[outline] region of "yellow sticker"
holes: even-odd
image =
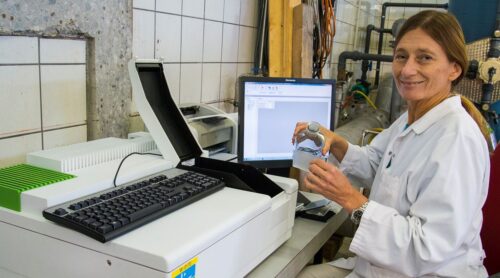
[[[198,258],[194,256],[194,258],[190,260],[180,267],[172,272],[172,278],[195,278],[196,268],[196,263],[198,262]]]

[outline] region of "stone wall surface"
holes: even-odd
[[[85,37],[87,41],[87,104],[88,140],[111,136],[118,137],[126,137],[129,125],[129,110],[131,99],[131,89],[126,62],[132,57],[132,0],[42,0],[0,0],[0,35],[16,35],[66,38]]]

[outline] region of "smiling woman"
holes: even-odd
[[[401,28],[395,41],[394,59],[392,66],[395,83],[399,93],[408,103],[408,125],[412,124],[431,109],[452,95],[453,86],[459,82],[467,71],[468,63],[464,35],[457,19],[453,16],[445,13],[430,10],[421,12],[418,16],[411,17]],[[461,95],[461,104],[478,125],[488,145],[489,150],[493,151],[487,123],[471,101]]]
[[[424,11],[417,17],[412,17],[401,29],[396,39],[396,45],[393,64],[393,73],[399,93],[409,104],[409,119],[408,124],[412,123],[451,94],[452,84],[456,84],[463,76],[467,66],[467,59],[463,35],[459,25],[455,18],[446,14],[433,11]],[[449,24],[450,20],[455,24]],[[448,32],[453,28],[453,32]]]
[[[439,44],[435,41],[420,28],[410,31],[400,40],[395,51],[394,60],[392,66],[397,88],[403,99],[407,100],[409,107],[409,125],[419,118],[434,106],[449,96],[451,92],[451,82],[456,79],[461,74],[462,69],[458,63],[449,61],[446,54]]]
[[[476,108],[463,98],[452,93],[453,87],[463,76],[467,65],[464,38],[460,26],[453,15],[434,11],[422,11],[407,20],[398,34],[393,64],[393,74],[399,93],[408,103],[409,109],[387,129],[383,131],[371,141],[370,145],[361,147],[349,143],[339,135],[325,128],[319,128],[325,139],[324,153],[329,150],[332,155],[329,162],[314,159],[309,166],[309,171],[304,182],[305,186],[340,204],[345,210],[351,213],[351,220],[359,226],[349,247],[357,256],[352,263],[338,262],[307,267],[299,274],[300,278],[343,277],[488,277],[483,265],[484,253],[479,235],[482,223],[482,208],[487,194],[489,174],[489,159],[488,146],[481,128],[484,121]],[[369,200],[352,187],[346,175],[373,181]],[[305,129],[304,123],[297,123],[294,133],[295,137]]]

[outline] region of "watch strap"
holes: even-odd
[[[364,212],[366,209],[368,205],[369,201],[366,201],[362,206],[353,210],[351,214],[351,220],[354,224],[359,225],[360,222]]]

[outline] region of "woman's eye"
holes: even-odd
[[[393,57],[395,58],[393,59],[398,61],[406,59],[406,56],[401,54],[397,54]]]
[[[433,58],[431,56],[427,55],[422,55],[424,56],[420,56],[419,59],[420,61],[424,62],[431,61]]]

